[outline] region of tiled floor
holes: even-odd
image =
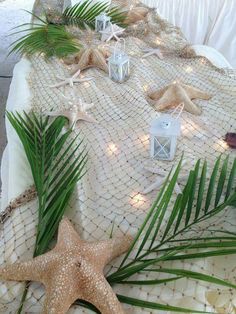
[[[10,84],[11,82],[11,78],[6,78],[1,77],[3,75],[0,67],[0,164],[1,166],[1,161],[3,152],[6,145],[7,140],[6,142],[5,122],[5,111],[6,103],[8,95]],[[12,72],[12,68],[13,64],[12,63],[10,68],[9,66],[8,76],[11,76]],[[1,185],[1,177],[0,179],[0,187]]]
[[[0,78],[0,159],[1,157],[6,144],[5,125],[4,118],[5,110],[5,106],[8,94],[10,84],[11,80],[10,78]]]
[[[13,32],[12,28],[25,22],[29,22],[29,14],[21,9],[30,9],[32,6],[32,0],[0,0],[0,163],[1,165],[2,154],[6,144],[5,122],[4,118],[5,112],[5,108],[8,95],[11,78],[15,64],[19,60],[19,56],[13,55],[7,56],[9,51],[9,45],[15,40],[17,35],[9,36],[9,34]],[[1,181],[0,184],[1,187]]]

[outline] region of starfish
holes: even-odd
[[[141,20],[145,20],[147,15],[149,11],[149,9],[144,7],[138,7],[140,6],[135,7],[132,5],[131,5],[129,10],[126,13],[126,18],[124,22],[124,24],[130,24],[135,23]]]
[[[170,107],[179,105],[180,103],[184,103],[184,110],[196,115],[201,115],[201,109],[195,104],[190,100],[198,98],[208,100],[212,97],[199,89],[193,87],[189,85],[184,84],[177,82],[175,82],[162,89],[152,93],[148,95],[150,99],[150,102],[154,105],[157,110],[161,111],[170,108]]]
[[[143,54],[143,58],[145,58],[152,55],[156,55],[159,59],[163,59],[163,55],[161,51],[159,50],[161,49],[156,48],[152,48],[150,49],[146,49],[144,50],[145,54],[144,56]]]
[[[151,192],[156,189],[160,188],[162,186],[166,179],[169,173],[168,171],[160,169],[159,167],[145,167],[144,169],[152,173],[157,174],[157,178],[156,181],[143,191],[143,194],[147,194]],[[181,193],[182,193],[182,191],[180,187],[178,182],[177,182],[174,188],[174,192],[175,191],[177,195]],[[188,176],[184,175],[179,175],[178,180],[181,181],[186,180]],[[183,165],[187,162],[183,161],[182,164]],[[173,173],[175,170],[174,168]]]
[[[70,87],[73,87],[74,85],[74,83],[80,83],[92,80],[93,78],[91,77],[79,78],[81,71],[79,68],[72,76],[73,77],[68,78],[56,77],[63,82],[61,82],[58,83],[53,85],[49,85],[49,87],[54,88],[60,87],[69,84]]]
[[[76,63],[78,65],[78,69],[82,71],[89,68],[94,67],[104,71],[104,72],[108,73],[108,70],[107,59],[109,56],[107,49],[100,47],[87,47],[89,48],[82,49],[79,53],[74,59],[72,63]]]
[[[83,103],[81,99],[80,98],[78,104],[76,103],[74,98],[69,109],[58,111],[50,111],[46,112],[47,115],[56,117],[58,116],[62,116],[66,117],[69,121],[69,125],[73,130],[75,126],[77,121],[80,120],[87,121],[85,122],[97,123],[97,122],[94,118],[89,115],[88,115],[86,111],[94,106],[94,105],[92,102],[91,104]],[[66,98],[65,95],[64,98]]]
[[[112,39],[114,38],[115,39],[118,41],[120,41],[120,38],[117,36],[120,35],[124,32],[125,29],[118,26],[118,25],[110,23],[110,25],[104,30],[99,32],[102,34],[101,40],[104,41],[108,42]]]
[[[108,282],[107,282],[103,273],[104,267],[115,258],[127,251],[133,239],[128,235],[98,242],[88,242],[81,239],[67,218],[63,218],[59,226],[57,244],[52,250],[42,255],[25,262],[19,262],[0,268],[0,278],[4,280],[25,281],[35,281],[40,282],[46,287],[46,295],[42,314],[65,314],[73,303],[78,299],[82,299],[95,305],[102,314],[109,314],[113,313],[120,314],[124,314],[124,310]]]

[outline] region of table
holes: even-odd
[[[127,38],[127,49],[132,59],[132,70],[130,79],[124,84],[112,83],[105,74],[95,69],[89,69],[85,75],[96,77],[95,82],[85,83],[76,87],[76,91],[87,102],[94,102],[95,106],[90,113],[99,121],[99,125],[82,123],[79,129],[75,129],[73,136],[80,132],[89,146],[89,171],[80,183],[70,204],[67,214],[74,222],[84,238],[97,239],[106,237],[111,223],[115,221],[115,228],[121,227],[123,231],[136,231],[156,195],[156,190],[142,198],[139,193],[155,179],[155,175],[146,172],[144,168],[145,163],[149,163],[149,125],[156,112],[146,101],[146,94],[149,89],[158,89],[177,79],[205,90],[213,96],[209,102],[196,101],[203,110],[203,115],[198,119],[186,113],[183,114],[183,135],[176,160],[181,156],[183,148],[189,163],[188,168],[197,157],[208,157],[210,165],[220,153],[230,152],[235,155],[225,144],[221,137],[226,131],[230,131],[230,125],[235,125],[236,113],[235,108],[236,80],[225,72],[215,68],[204,58],[185,59],[173,54],[167,55],[163,61],[153,56],[146,60],[142,60],[142,51],[147,45],[141,38]],[[30,60],[22,59],[15,69],[14,77],[7,106],[8,110],[28,110],[43,111],[68,104],[59,103],[59,91],[48,88],[48,83],[56,80],[56,75],[65,76],[69,75],[69,69],[58,60],[46,63],[43,59],[35,57]],[[32,254],[37,203],[35,202],[16,210],[3,227],[0,249],[0,265],[3,261],[12,262],[18,257],[27,258]],[[167,302],[177,306],[194,307],[198,309],[212,310],[212,301],[217,295],[217,290],[211,286],[208,290],[202,282],[195,285],[188,281],[168,285],[165,289],[157,287],[138,290],[133,286],[122,289],[123,293],[149,300],[156,300],[158,294],[158,302]],[[3,195],[5,204],[31,184],[32,180],[23,150],[12,129],[7,124],[7,131],[9,142],[2,168],[3,180],[5,186]],[[194,263],[186,262],[185,266],[193,270],[212,272],[233,281],[235,262],[227,259],[227,271],[224,269],[226,258],[213,258]],[[21,284],[1,285],[2,299],[13,312],[16,306],[15,297],[19,299]],[[27,305],[27,310],[37,312],[41,306],[43,291],[38,285],[30,285],[31,296]],[[227,314],[230,294],[226,287],[222,292],[224,296],[223,305]],[[229,229],[234,217],[224,222],[225,216],[216,219],[215,223],[225,223]],[[162,32],[166,42],[172,42],[176,36]],[[87,310],[72,308],[71,313],[88,313]],[[172,164],[159,163],[160,168],[170,169]],[[135,309],[133,313],[151,313],[147,310]],[[6,286],[11,288],[12,294],[6,292]],[[22,227],[25,223],[27,227],[27,235]],[[71,90],[67,87],[65,92],[71,95]],[[7,250],[2,244],[8,243]],[[30,239],[29,244],[26,240],[26,236]],[[122,292],[119,286],[116,291]]]

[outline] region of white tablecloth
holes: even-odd
[[[6,207],[9,201],[20,193],[23,192],[30,182],[31,176],[23,151],[22,147],[17,136],[6,121],[7,140],[8,144],[3,154],[1,165],[1,173],[2,187],[1,204],[2,208]],[[17,30],[12,30],[13,28],[22,24],[31,22],[32,15],[25,10],[32,12],[35,0],[6,0],[0,3],[0,27],[1,31],[0,38],[0,70],[2,75],[6,75],[10,74],[13,64],[19,59],[19,55],[14,54],[9,57],[6,56],[9,52],[9,45],[23,34],[21,33],[16,34],[13,36],[7,36]],[[30,96],[27,80],[30,68],[30,62],[23,58],[14,68],[13,77],[10,88],[8,100],[7,101],[6,110],[11,111],[16,110],[20,111],[28,109],[27,104],[29,104]]]
[[[222,53],[234,68],[236,68],[236,14],[235,16],[236,8],[236,0],[142,0],[142,2],[149,6],[157,8],[158,13],[163,17],[176,26],[179,26],[188,40],[193,44],[202,44],[210,46],[216,49]]]
[[[1,208],[3,209],[7,206],[9,202],[23,192],[27,187],[33,183],[31,172],[21,143],[16,133],[7,120],[6,121],[6,125],[7,139],[8,143],[4,151],[2,159],[1,168],[2,191],[1,200]],[[30,70],[30,61],[23,59],[14,67],[13,78],[11,84],[8,98],[6,108],[7,111],[14,111],[16,110],[20,112],[30,110],[30,89],[27,80]]]

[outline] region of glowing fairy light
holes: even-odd
[[[130,203],[133,207],[138,208],[142,207],[142,205],[144,205],[146,201],[146,200],[145,196],[138,192],[134,192],[131,196]]]
[[[118,152],[118,148],[116,144],[114,143],[110,143],[108,146],[107,150],[108,154],[108,155],[113,156],[111,155],[116,155]]]
[[[149,87],[146,83],[144,86],[143,84],[143,88],[144,92],[147,92],[149,89]]]
[[[140,139],[140,140],[144,146],[147,146],[149,143],[149,135],[145,134],[141,136]]]
[[[193,68],[189,66],[188,65],[185,69],[185,72],[189,73],[193,72]]]

